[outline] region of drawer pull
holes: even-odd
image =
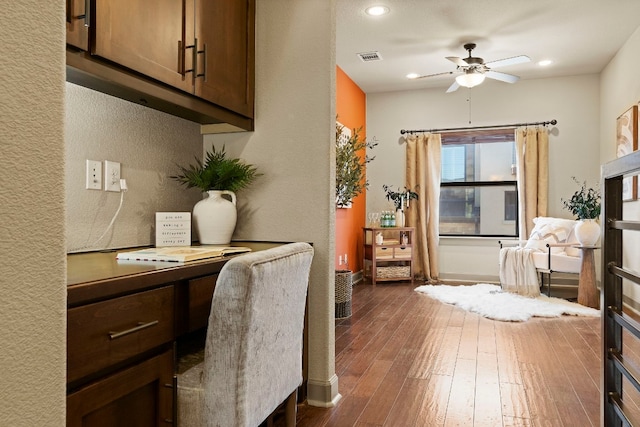
[[[127,330],[118,332],[109,332],[109,336],[111,340],[112,340],[128,335],[147,328],[157,325],[160,322],[157,320],[146,323],[140,321],[137,326]]]

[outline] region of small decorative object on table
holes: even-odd
[[[185,167],[179,166],[180,174],[170,177],[189,188],[194,187],[208,193],[208,197],[198,202],[193,209],[193,219],[200,244],[210,244],[225,245],[229,244],[237,221],[236,200],[236,192],[247,187],[261,175],[255,166],[245,163],[239,159],[227,159],[224,146],[220,151],[216,151],[214,146],[211,152],[207,152],[204,163],[196,158],[196,164]],[[229,199],[222,196],[227,195]]]
[[[410,199],[418,199],[418,193],[410,190],[405,187],[401,191],[399,188],[396,192],[392,187],[385,184],[382,189],[385,191],[387,200],[392,201],[396,210],[395,217],[395,226],[401,227],[405,227],[405,216],[404,209],[409,207],[409,203]]]
[[[571,178],[582,187],[575,192],[569,200],[561,199],[564,208],[568,210],[576,216],[579,221],[575,228],[576,237],[582,246],[591,246],[595,245],[600,235],[600,226],[597,221],[600,215],[601,209],[601,195],[599,189],[589,188],[586,187],[586,181],[580,183],[575,177]]]

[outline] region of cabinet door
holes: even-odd
[[[90,15],[86,15],[85,7],[88,2],[85,0],[66,0],[66,43],[84,50],[88,50],[88,27],[90,19]]]
[[[198,45],[197,74],[202,76],[196,78],[195,95],[247,117],[253,118],[254,102],[254,53],[255,0],[195,0],[195,35]]]
[[[92,53],[182,90],[192,91],[192,79],[183,75],[180,71],[191,66],[182,62],[184,49],[179,48],[184,41],[185,0],[156,0],[152,2],[140,0],[95,0],[95,41]]]
[[[172,425],[174,401],[173,376],[173,355],[171,350],[91,384],[67,396],[67,426],[72,427],[124,426],[131,427],[151,427]]]

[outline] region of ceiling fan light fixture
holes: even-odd
[[[484,73],[471,72],[467,72],[464,74],[460,75],[455,78],[456,82],[461,86],[471,88],[480,84],[484,81],[485,77]]]

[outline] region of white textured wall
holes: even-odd
[[[370,184],[367,196],[367,211],[382,210],[386,205],[382,184],[403,185],[405,173],[405,146],[400,143],[400,129],[424,129],[509,124],[557,119],[558,123],[550,138],[550,162],[549,215],[571,218],[571,214],[562,208],[560,199],[570,197],[576,188],[571,176],[597,185],[600,174],[599,81],[596,75],[529,80],[522,80],[513,85],[490,81],[470,90],[462,89],[450,94],[445,93],[446,88],[412,91],[367,94],[367,132],[370,137],[376,137],[381,143],[372,151],[378,158],[368,165],[367,174]],[[478,239],[442,238],[440,242],[440,271],[442,276],[463,278],[467,275],[496,280],[498,275],[498,250],[497,239]]]
[[[2,299],[0,313],[0,368],[0,424],[4,426],[63,426],[65,419],[65,361],[66,283],[65,279],[63,103],[64,79],[64,3],[27,0],[3,6],[0,30],[0,132],[0,215],[2,222],[0,237],[0,293]]]
[[[117,248],[155,244],[155,211],[191,211],[194,203],[201,199],[201,193],[195,189],[186,190],[168,177],[177,172],[176,164],[187,165],[193,163],[195,157],[202,158],[202,138],[198,124],[76,85],[66,83],[66,122],[65,126],[66,160],[67,252],[77,252],[108,248]],[[107,160],[121,162],[121,177],[126,179],[129,190],[125,193],[123,205],[113,226],[101,241],[95,242],[104,233],[117,210],[120,202],[120,193],[85,189],[86,159],[102,161]]]
[[[601,74],[600,111],[601,130],[600,135],[600,148],[601,164],[615,159],[616,131],[616,118],[640,100],[640,80],[637,75],[637,70],[640,65],[640,59],[637,54],[640,49],[640,28],[630,38],[608,65]],[[623,265],[640,273],[640,232],[625,232],[623,237],[624,251]],[[624,202],[623,207],[624,220],[640,220],[640,201]],[[625,293],[636,301],[640,301],[640,291],[637,286],[633,287],[625,287]]]
[[[332,183],[335,179],[335,158],[332,152],[335,121],[335,0],[270,0],[257,2],[256,53],[256,114],[255,133],[213,135],[205,136],[205,148],[226,146],[227,153],[255,164],[264,174],[254,186],[238,194],[239,218],[234,238],[263,240],[312,242],[315,250],[309,293],[309,339],[309,382],[323,386],[335,385],[334,348],[334,234],[335,212]]]

